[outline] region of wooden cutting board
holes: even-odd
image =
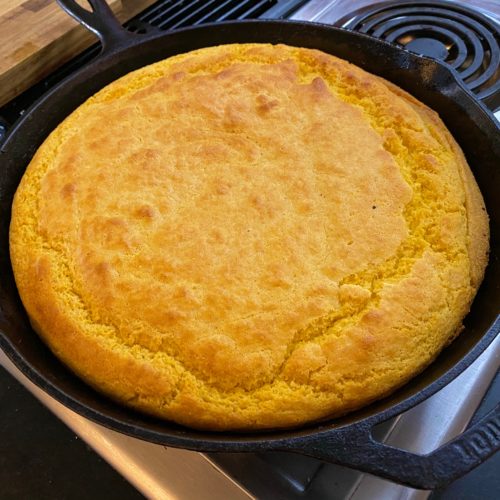
[[[0,0],[0,107],[4,104],[49,74],[82,50],[96,41],[95,37],[61,9],[55,0]],[[106,0],[120,20],[124,22],[151,5],[156,0]],[[79,1],[83,7],[86,1]]]

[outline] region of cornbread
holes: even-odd
[[[90,98],[57,127],[38,150],[21,181],[14,200],[10,234],[11,258],[19,293],[35,330],[73,371],[98,390],[131,407],[194,428],[217,430],[248,430],[291,427],[344,414],[390,393],[423,370],[458,333],[482,278],[487,261],[488,222],[480,192],[461,151],[437,115],[401,89],[342,60],[316,50],[263,44],[235,44],[202,49],[158,62],[120,78]]]

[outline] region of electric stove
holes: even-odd
[[[500,4],[497,0],[449,1],[444,0],[424,1],[311,0],[307,1],[259,0],[184,1],[161,0],[125,25],[129,30],[142,33],[228,19],[253,18],[285,18],[325,23],[360,31],[400,45],[408,50],[436,58],[452,66],[472,92],[500,119]],[[104,428],[76,414],[48,396],[26,379],[0,351],[0,363],[76,433],[148,498],[201,498],[346,499],[360,500],[383,499],[425,499],[430,493],[404,487],[369,475],[300,455],[278,452],[247,454],[225,453],[204,454],[147,443]],[[378,426],[374,432],[376,438],[393,446],[423,454],[431,452],[465,429],[498,370],[500,363],[500,338],[497,338],[477,360],[454,381],[430,398],[407,412]],[[90,48],[41,82],[0,109],[0,137],[34,100],[69,73],[94,57],[100,51],[97,45]]]

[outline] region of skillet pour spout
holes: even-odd
[[[98,36],[103,44],[100,56],[52,89],[27,112],[11,131],[1,148],[2,175],[0,179],[0,267],[2,275],[0,286],[0,346],[21,371],[50,395],[83,416],[117,431],[152,442],[200,451],[257,452],[278,450],[300,453],[374,474],[415,488],[430,489],[444,486],[472,469],[500,448],[500,404],[465,432],[434,452],[424,456],[387,446],[374,440],[371,433],[374,426],[405,411],[426,399],[450,382],[468,367],[500,332],[500,205],[497,198],[500,184],[500,128],[488,110],[459,82],[453,70],[442,64],[365,35],[318,24],[283,21],[246,21],[204,25],[172,32],[137,35],[128,32],[121,27],[104,0],[90,0],[93,11],[86,10],[73,0],[57,0],[66,11]],[[80,104],[104,86],[132,70],[179,53],[213,45],[246,42],[271,42],[318,49],[347,60],[398,85],[438,112],[464,151],[481,190],[491,219],[491,256],[484,280],[465,323],[465,330],[425,371],[387,398],[340,419],[306,429],[241,435],[195,431],[133,412],[103,397],[78,379],[53,356],[32,329],[17,293],[10,262],[8,237],[11,205],[16,188],[33,154],[51,131]]]

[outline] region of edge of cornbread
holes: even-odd
[[[337,58],[315,50],[262,44],[243,44],[207,48],[176,56],[130,73],[104,88],[70,115],[41,146],[24,175],[14,200],[10,239],[11,257],[18,290],[34,327],[59,358],[96,389],[136,409],[192,427],[217,430],[250,430],[294,426],[347,413],[395,390],[427,366],[457,334],[480,283],[487,262],[488,222],[481,195],[462,153],[437,114],[394,85]]]

